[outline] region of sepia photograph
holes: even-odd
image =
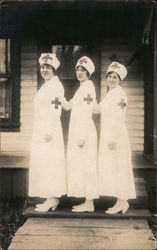
[[[157,0],[0,0],[0,250],[142,250],[157,250],[157,245]]]

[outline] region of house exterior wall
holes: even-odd
[[[5,132],[1,133],[1,154],[22,155],[29,155],[29,151],[30,147],[33,118],[33,99],[37,90],[37,72],[38,68],[37,57],[37,43],[31,39],[23,39],[21,45],[21,79],[20,112],[20,132]],[[132,150],[134,154],[142,154],[144,147],[144,82],[142,69],[140,65],[136,59],[128,69],[128,75],[126,79],[123,84],[125,90],[128,96],[127,122],[132,146]],[[101,58],[101,100],[106,93],[106,84],[105,73],[110,62],[110,57],[114,54],[121,60],[124,62],[130,58],[132,53],[135,49],[133,45],[129,45],[109,43],[104,42],[102,47]]]
[[[9,132],[1,133],[1,153],[3,154],[18,155],[28,155],[30,147],[33,116],[33,99],[37,89],[37,48],[36,44],[32,41],[28,40],[23,40],[21,44],[21,76],[20,103],[20,121],[21,125],[20,128],[20,132]]]

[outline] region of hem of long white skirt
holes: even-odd
[[[118,198],[122,200],[136,199],[137,198],[136,195],[124,196],[123,196],[116,194],[111,194],[101,193],[98,195],[102,196],[113,197]]]
[[[36,194],[38,193],[34,194],[28,194],[29,197],[33,197],[46,198],[56,197],[59,198],[65,195],[66,195],[66,193],[58,194],[42,195],[44,194],[40,195],[42,194]]]
[[[84,195],[80,194],[67,194],[68,197],[83,198],[86,198],[88,200],[98,199],[100,197],[98,196],[100,195],[90,196],[83,194]]]

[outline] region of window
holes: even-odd
[[[11,117],[11,113],[10,96],[10,88],[9,84],[10,74],[10,40],[8,39],[0,39],[0,61],[0,118],[2,119],[9,118]]]
[[[59,78],[62,82],[65,90],[65,96],[67,100],[70,100],[73,96],[79,86],[79,83],[76,78],[75,67],[76,64],[78,59],[84,55],[87,55],[87,46],[85,45],[52,45],[51,48],[52,53],[55,53],[61,63],[59,68],[58,69],[58,74]]]
[[[17,40],[11,39],[0,39],[0,127],[1,131],[16,131],[19,126],[19,101],[20,96],[19,79],[20,68],[19,59],[19,44]]]
[[[52,45],[52,49],[51,47],[52,53],[56,54],[61,63],[60,68],[59,66],[58,74],[61,80],[62,79],[76,79],[75,70],[75,66],[78,59],[82,56],[87,54],[87,46],[85,45]]]

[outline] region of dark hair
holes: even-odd
[[[52,69],[55,76],[57,73],[57,72],[52,66]],[[50,64],[50,66],[51,66],[51,65]]]
[[[118,77],[121,83],[121,79],[118,73],[114,71],[111,71],[106,74],[106,79],[108,76],[109,75],[113,73],[117,73],[116,74]]]
[[[86,72],[88,78],[90,78],[90,74],[86,68],[80,65],[79,65],[75,68],[75,72],[76,71],[78,67],[82,67]]]

